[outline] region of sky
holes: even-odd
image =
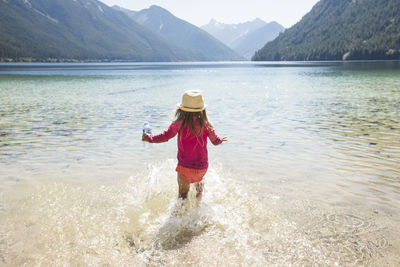
[[[238,23],[249,21],[259,18],[267,22],[276,21],[287,28],[293,25],[301,19],[319,0],[99,0],[110,6],[116,5],[136,11],[150,7],[152,5],[157,5],[166,9],[179,18],[197,26],[202,26],[206,24],[213,18],[220,22],[229,24]]]

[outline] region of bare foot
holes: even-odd
[[[202,192],[198,192],[196,195],[196,197],[199,203],[202,199]]]
[[[196,184],[196,190],[197,192],[196,197],[199,203],[202,199],[202,194],[204,186],[204,183],[202,182],[200,182]]]

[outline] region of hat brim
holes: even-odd
[[[204,110],[207,106],[206,104],[202,105],[204,106],[200,108],[191,108],[182,106],[179,102],[177,105],[177,107],[180,109],[187,112],[200,112]]]

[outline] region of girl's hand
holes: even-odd
[[[221,140],[223,141],[221,142],[225,142],[229,140],[228,139],[227,137],[223,137]]]
[[[147,133],[143,133],[142,137],[142,141],[147,142],[149,142],[149,135]]]

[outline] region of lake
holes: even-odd
[[[289,62],[147,63],[23,64],[0,64],[0,265],[11,266],[29,265],[154,266],[177,265],[222,266],[235,265],[256,266],[277,265],[376,266],[400,264],[400,112],[400,61],[381,62]],[[167,129],[184,90],[202,89],[210,119],[219,135],[228,137],[229,141],[219,146],[208,144],[210,167],[205,177],[205,192],[201,203],[197,203],[193,193],[185,203],[177,199],[176,164],[176,138],[161,144],[142,143],[141,138],[143,123],[149,122],[155,134]]]

